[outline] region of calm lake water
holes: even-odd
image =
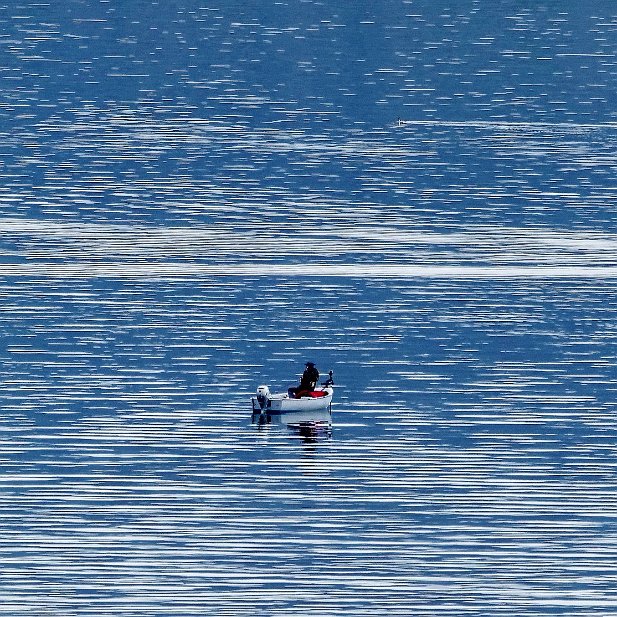
[[[465,2],[393,0],[353,3],[292,0],[281,2],[82,1],[26,2],[0,5],[0,615],[72,617],[322,616],[601,616],[617,614],[617,300],[617,108],[617,8],[611,2]],[[282,391],[296,381],[307,359],[334,373],[336,395],[326,425],[279,417],[252,419],[250,397],[261,383]]]

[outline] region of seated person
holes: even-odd
[[[316,385],[319,379],[319,373],[314,363],[312,362],[307,362],[298,387],[289,389],[288,393],[291,398],[299,398],[302,396],[314,391]]]

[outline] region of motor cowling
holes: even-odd
[[[256,397],[259,404],[262,409],[265,408],[270,397],[270,392],[269,387],[265,385],[262,385],[257,388],[257,395]]]

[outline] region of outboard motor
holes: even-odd
[[[257,388],[257,400],[262,411],[267,407],[270,396],[270,391],[268,386],[262,385]]]

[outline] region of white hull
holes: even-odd
[[[333,387],[317,388],[317,390],[325,391],[326,395],[317,398],[312,397],[290,398],[287,393],[281,394],[272,394],[264,399],[252,398],[253,411],[260,413],[282,413],[325,410],[329,408],[333,397]]]

